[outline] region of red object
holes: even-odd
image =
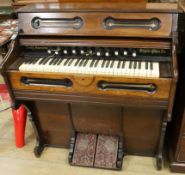
[[[8,91],[7,90],[7,86],[4,84],[0,84],[0,93],[7,93]]]
[[[20,109],[14,110],[12,108],[13,117],[14,121],[14,125],[15,137],[16,147],[20,148],[24,146],[25,142],[24,141],[25,132],[26,120],[27,112],[24,106],[22,105],[18,108]]]

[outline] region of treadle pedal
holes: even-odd
[[[77,133],[76,135],[75,142],[73,142],[74,147],[72,145],[73,150],[70,150],[69,156],[71,159],[70,163],[73,165],[79,166],[94,167],[108,169],[114,169],[116,170],[121,169],[122,165],[122,160],[123,156],[122,147],[120,147],[120,141],[118,136],[110,136],[93,134]]]
[[[119,138],[117,137],[111,136],[99,135],[98,138],[96,150],[95,161],[94,166],[97,167],[103,168],[116,169],[117,158],[118,148]]]
[[[76,142],[75,144],[73,157],[72,159],[72,163],[73,165],[88,166],[92,167],[94,162],[94,157],[96,149],[96,145],[97,135],[93,134],[86,134],[78,133],[76,138]]]

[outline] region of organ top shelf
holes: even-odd
[[[62,3],[43,3],[31,4],[27,6],[21,8],[17,10],[18,13],[23,12],[51,12],[51,10],[55,10],[55,12],[68,12],[66,11],[75,12],[85,12],[94,12],[92,11],[101,12],[110,12],[114,11],[119,12],[180,12],[183,10],[179,7],[178,3],[147,3],[143,2],[139,3],[129,2],[119,2],[115,3],[111,2],[103,3],[102,2],[96,3],[91,3],[93,2],[87,3],[79,3],[81,2],[69,3],[66,2]]]

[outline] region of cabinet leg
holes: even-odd
[[[32,126],[34,130],[36,137],[36,145],[34,149],[34,153],[36,157],[40,157],[42,152],[44,148],[43,138],[42,140],[41,135],[38,128],[37,127],[36,122],[34,116],[32,116],[32,114],[30,110],[30,109],[27,108],[28,112],[28,117],[29,119],[32,124]]]
[[[34,149],[34,153],[36,157],[40,157],[42,152],[44,149],[44,145],[40,143],[37,143]]]
[[[167,120],[165,119],[163,119],[163,121],[162,125],[160,138],[158,146],[158,148],[156,156],[156,162],[157,170],[161,170],[162,169],[163,155],[163,149],[165,136],[167,124]]]

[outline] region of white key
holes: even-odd
[[[109,72],[109,68],[107,67],[108,61],[109,61],[109,65],[108,66],[110,66],[110,61],[111,60],[107,60],[105,63],[103,70],[103,75],[107,75]]]
[[[92,60],[93,59],[89,59],[86,65],[83,73],[86,74],[90,74],[90,64]]]
[[[63,65],[63,71],[64,73],[68,73],[68,69],[69,69],[68,63],[69,64],[69,62],[71,61],[71,59],[69,59],[69,58],[64,62],[65,65]],[[66,62],[67,61],[67,63]],[[68,61],[67,60],[68,60]]]
[[[99,75],[103,75],[104,73],[103,72],[104,68],[102,68],[103,61],[104,62],[106,61],[104,60],[100,60],[99,64],[98,65],[98,70],[97,70]]]
[[[61,63],[59,67],[58,72],[64,72],[64,63],[66,62],[67,58],[65,58]]]
[[[139,76],[139,61],[137,61],[137,65],[134,72],[134,76],[137,76],[135,77]]]
[[[31,71],[29,70],[33,67],[33,63],[26,63],[28,64],[24,64],[24,71]]]
[[[141,62],[140,76],[142,77],[146,77],[146,71],[145,66],[145,62]]]
[[[87,68],[83,66],[87,60],[88,59],[84,59],[83,62],[83,63],[80,67],[78,71],[78,73],[83,74],[86,69]],[[86,62],[86,64],[87,64],[87,63]]]
[[[148,75],[148,77],[152,77],[152,69],[151,68],[153,64],[153,62],[150,62],[149,65],[149,69],[147,77]]]
[[[56,65],[52,64],[50,68],[50,72],[56,72],[56,70],[58,66],[59,65]],[[58,61],[58,58],[54,58],[57,59]],[[55,59],[54,62],[56,61]]]
[[[94,71],[95,69],[94,65],[96,61],[95,59],[93,66],[89,68],[91,69],[89,70],[90,74],[94,74]]]
[[[75,69],[75,73],[79,73],[81,70],[81,66],[80,68],[81,61],[83,61],[81,58],[79,62],[78,63],[78,64]]]
[[[129,67],[130,61],[126,61],[125,64],[125,69],[122,69],[122,75],[127,76],[129,76],[130,71]]]
[[[48,72],[53,72],[54,65],[53,64],[49,64],[51,65],[48,65],[47,70],[48,68]],[[53,59],[54,59],[54,58],[53,57]]]
[[[96,74],[100,74],[101,76],[101,67],[103,60],[99,60],[96,71],[95,75]]]
[[[66,58],[62,58],[62,59],[59,65],[56,66],[56,72],[60,72],[61,67],[65,59]]]
[[[37,69],[36,67],[37,71],[42,72],[43,70],[44,65],[42,64],[38,64]],[[45,59],[44,57],[43,59]]]
[[[85,59],[81,59],[83,60],[79,60],[81,61],[79,62],[77,67],[75,73],[79,74],[81,72],[82,68],[82,66],[80,66],[81,62]]]
[[[54,72],[58,72],[59,65],[56,64],[52,66],[52,70],[50,71]],[[59,59],[59,58],[56,58],[58,63]]]
[[[153,68],[152,75],[154,77],[158,77],[158,79],[160,75],[159,68],[159,63],[158,62],[154,62],[153,64]]]
[[[42,59],[43,58],[39,58],[37,62],[32,66],[32,69],[30,66],[30,71],[39,71],[39,63]]]
[[[120,62],[120,66],[121,67],[117,68],[116,73],[117,76],[121,76],[122,68],[123,61],[119,61],[118,62],[117,67],[119,63]]]
[[[26,68],[26,63],[22,63],[20,67],[19,65],[19,70],[22,71],[24,71]]]
[[[130,76],[134,76],[134,61],[131,61],[131,66],[129,74]]]
[[[49,67],[50,67],[49,63],[54,59],[52,58],[50,58],[49,61],[48,60],[43,69],[44,72],[49,72]]]
[[[117,61],[114,61],[114,63],[111,73],[112,71],[112,75],[115,76],[118,74],[118,68],[117,68],[119,61],[115,60]]]
[[[146,69],[146,77],[151,77],[150,72],[151,72],[150,69],[150,62],[148,62],[148,69]]]
[[[106,66],[105,73],[106,75],[110,75],[112,70],[112,67],[111,69],[112,61],[114,60],[109,60],[109,63],[107,68]]]
[[[73,73],[74,66],[76,62],[78,59],[74,59],[68,70],[69,73]]]

